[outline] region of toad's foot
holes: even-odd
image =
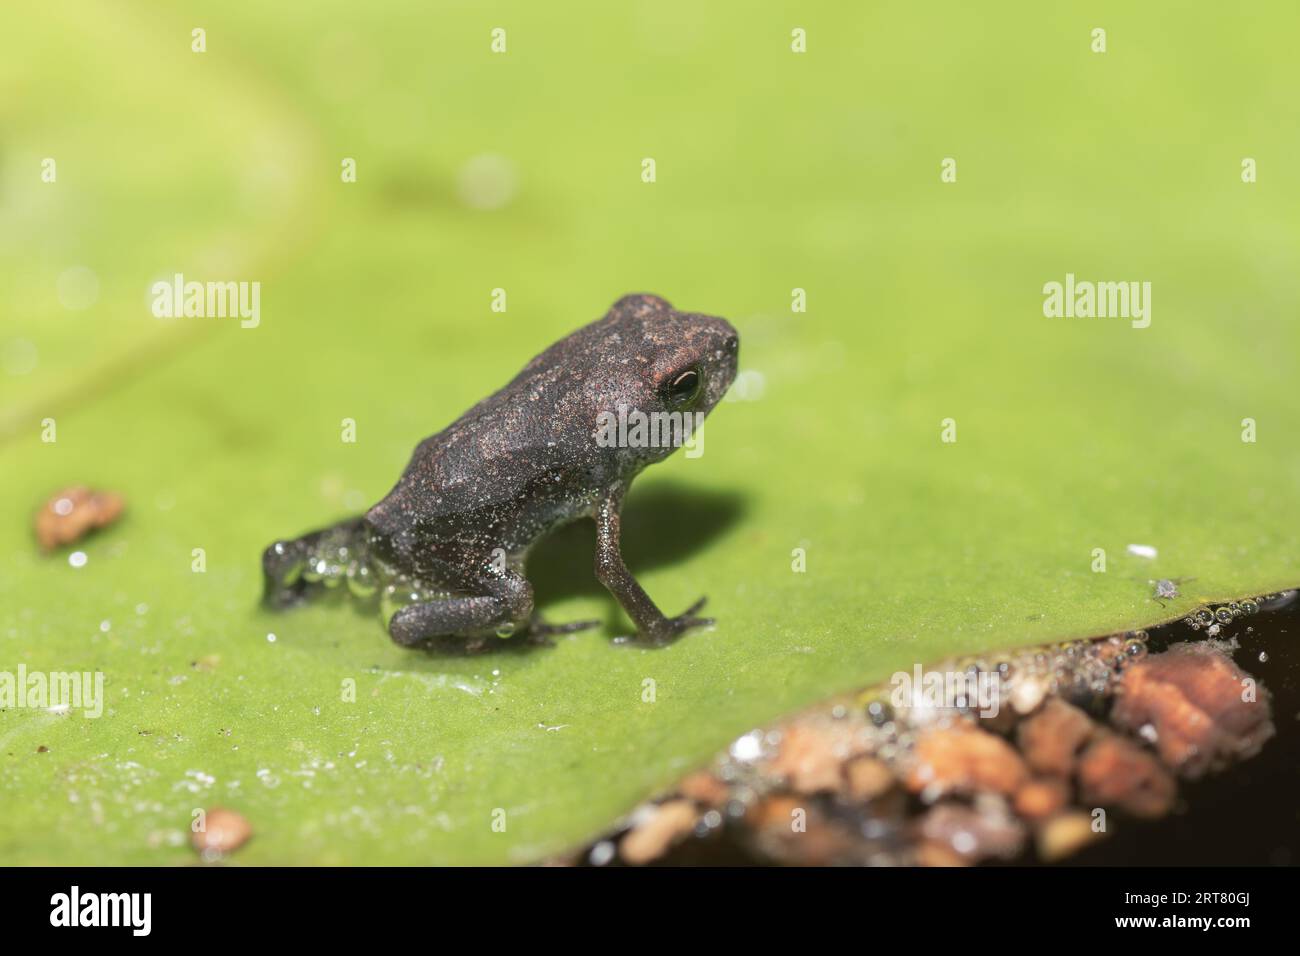
[[[542,618],[540,614],[535,612],[530,618],[526,634],[527,640],[531,643],[543,646],[554,646],[551,636],[573,633],[598,626],[601,622],[597,620],[587,620],[571,622],[560,624],[549,624]]]
[[[652,626],[647,632],[639,633],[635,636],[616,639],[615,643],[637,645],[645,647],[662,647],[674,642],[687,631],[694,628],[712,627],[715,623],[715,619],[695,616],[706,603],[708,597],[702,597],[679,616],[668,618],[663,618]]]

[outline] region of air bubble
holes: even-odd
[[[369,565],[353,561],[347,568],[347,584],[350,594],[359,599],[367,599],[373,596],[379,587],[376,577]]]
[[[381,615],[386,626],[390,623],[393,616],[403,608],[421,600],[420,594],[409,587],[400,588],[396,585],[390,585],[383,590],[380,605]]]

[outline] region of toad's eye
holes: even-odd
[[[692,368],[678,374],[667,382],[666,389],[666,397],[669,404],[675,407],[681,407],[692,403],[700,392],[701,378],[698,372]]]

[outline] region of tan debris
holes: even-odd
[[[203,829],[192,833],[191,842],[195,849],[206,856],[230,853],[244,845],[252,835],[251,825],[240,813],[226,808],[214,807],[205,813]]]
[[[1006,795],[1014,793],[1028,776],[1025,764],[1017,752],[1003,739],[967,724],[955,724],[950,727],[926,731],[917,741],[913,760],[905,780],[908,789],[915,793],[928,789],[938,793],[988,791]]]
[[[1270,715],[1270,695],[1213,645],[1183,643],[1137,663],[1124,675],[1119,698],[1111,714],[1116,724],[1134,733],[1154,734],[1153,740],[1163,760],[1188,778],[1195,778],[1237,759],[1253,756],[1275,731]]]
[[[1092,817],[1086,813],[1072,811],[1056,815],[1043,823],[1038,830],[1036,837],[1036,845],[1039,856],[1046,862],[1055,862],[1075,854],[1085,846],[1101,838],[1104,834],[1094,830]]]
[[[1157,818],[1167,813],[1171,807],[1176,793],[1176,785],[1173,778],[1154,756],[1128,740],[1113,734],[1107,733],[1091,743],[1079,761],[1078,771],[1081,799],[1085,806],[1118,807],[1136,816],[1147,818]]]
[[[691,832],[697,822],[698,812],[689,800],[673,800],[656,807],[642,823],[625,836],[619,845],[619,854],[627,863],[640,864],[656,859],[670,847]]]
[[[872,757],[863,757],[854,760],[847,765],[846,770],[849,794],[856,800],[865,801],[876,799],[888,791],[895,782],[895,778],[885,761]]]
[[[1095,730],[1095,725],[1085,712],[1054,696],[1044,704],[1040,711],[1022,722],[1017,729],[1018,744],[1029,766],[1040,773],[1066,777],[1072,773],[1078,752]]]
[[[116,520],[124,511],[124,499],[117,493],[106,491],[95,491],[83,486],[73,486],[61,490],[52,495],[36,514],[34,522],[36,536],[42,549],[47,552],[63,545],[74,543],[96,529],[104,527]]]
[[[1039,820],[1050,816],[1062,808],[1069,799],[1069,787],[1059,778],[1042,778],[1029,781],[1016,792],[1013,804],[1016,813],[1028,819]]]

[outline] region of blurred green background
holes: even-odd
[[[1239,8],[1171,3],[576,3],[148,3],[10,4],[0,16],[0,473],[7,518],[0,526],[0,670],[102,670],[109,708],[98,721],[19,708],[0,713],[0,863],[186,863],[192,809],[229,805],[249,818],[256,837],[233,858],[246,863],[467,863],[535,861],[585,839],[750,727],[811,701],[938,657],[1146,625],[1197,605],[1297,584],[1297,254],[1300,249],[1297,5],[1278,1]],[[440,658],[393,647],[374,617],[324,605],[281,616],[259,610],[261,548],[365,507],[389,490],[415,444],[512,376],[526,360],[630,291],[655,291],[685,309],[724,314],[741,330],[744,388],[710,417],[705,456],[657,465],[632,489],[626,531],[629,564],[670,614],[707,592],[719,626],[658,652],[611,645],[628,626],[591,576],[590,525],[566,530],[535,561],[542,608],[553,620],[599,615],[608,625],[542,650]],[[130,509],[121,523],[85,542],[86,566],[37,553],[30,518],[51,492],[75,482],[121,491]],[[261,327],[245,330],[234,319],[154,319],[149,286],[178,271],[191,279],[261,282]],[[1043,317],[1041,288],[1065,277],[1152,282],[1152,323]],[[1196,578],[1167,610],[1148,599],[1154,576]],[[1157,546],[1155,562],[1124,555],[1129,542]],[[957,159],[957,183],[940,183],[942,158]],[[1258,183],[1241,182],[1242,158],[1258,160]],[[1107,53],[1090,51],[1092,28],[1107,29]],[[490,52],[492,28],[506,29],[507,53]],[[492,289],[507,289],[508,312],[490,311]],[[958,442],[940,442],[942,419],[956,419]],[[357,421],[357,443],[340,441],[341,419]],[[40,441],[42,419],[57,420],[57,443]],[[192,28],[206,29],[206,53],[191,53]],[[807,30],[807,53],[791,52],[793,28]],[[1094,547],[1107,550],[1107,573],[1091,572]],[[1258,442],[1240,441],[1245,417],[1257,420]],[[807,290],[807,312],[791,312],[793,288]],[[206,550],[207,573],[191,572],[192,549]],[[656,159],[657,182],[641,182],[643,158]],[[792,572],[792,549],[806,549],[807,572]],[[41,182],[45,157],[57,160],[57,182]]]

